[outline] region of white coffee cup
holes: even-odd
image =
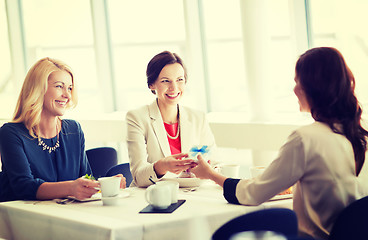
[[[165,209],[169,207],[171,204],[172,195],[171,192],[171,187],[167,184],[155,184],[150,186],[146,189],[145,196],[147,202],[152,205],[153,208],[161,209]]]
[[[158,182],[155,184],[162,185],[166,185],[170,187],[171,189],[171,204],[179,202],[178,201],[179,184],[179,183],[175,181],[160,181],[162,182]]]
[[[251,177],[254,178],[262,174],[264,171],[266,167],[264,166],[254,166],[250,167],[250,169]]]
[[[239,178],[239,172],[240,166],[235,164],[221,164],[223,165],[216,166],[216,167],[221,174],[227,177],[232,178]]]
[[[102,177],[98,179],[100,185],[102,197],[114,197],[118,195],[119,193],[120,187],[120,183],[121,179],[122,178],[113,176],[114,177]]]

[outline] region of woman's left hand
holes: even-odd
[[[114,176],[116,177],[120,177],[121,179],[120,184],[120,188],[124,189],[125,187],[126,189],[126,179],[122,174],[118,174]]]
[[[100,186],[99,185],[98,181],[87,179],[83,177],[81,177],[75,180],[71,181],[70,180],[69,194],[66,195],[69,196],[73,196],[77,198],[78,199],[82,199],[89,198],[99,190],[96,190],[96,188]]]

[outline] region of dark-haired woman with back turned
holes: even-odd
[[[368,194],[367,190],[368,184],[362,185],[357,177],[361,171],[365,160],[368,133],[361,125],[361,117],[362,111],[354,93],[355,81],[340,52],[333,48],[322,47],[311,49],[301,55],[296,64],[295,73],[295,84],[294,92],[298,98],[301,111],[310,112],[315,122],[309,125],[299,128],[289,136],[288,140],[280,150],[278,156],[270,165],[263,174],[253,179],[232,179],[224,177],[211,169],[209,165],[200,158],[199,165],[192,170],[197,177],[210,179],[223,186],[225,198],[232,203],[238,203],[246,205],[257,205],[266,201],[283,190],[295,185],[293,192],[293,208],[298,217],[300,235],[305,235],[320,239],[327,239],[338,214],[348,205],[354,201]]]

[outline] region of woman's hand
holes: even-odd
[[[205,161],[201,155],[199,154],[197,158],[198,158],[197,166],[191,169],[191,173],[192,171],[196,176],[198,178],[205,179],[209,179],[215,182],[222,187],[223,187],[226,177],[220,174],[213,169],[209,163]]]
[[[197,178],[206,179],[211,179],[211,175],[216,172],[214,170],[209,163],[204,160],[201,154],[198,154],[197,158],[198,158],[197,166],[191,169],[191,173],[192,171],[196,176]]]
[[[94,194],[98,192],[97,188],[100,186],[98,182],[99,181],[91,180],[87,179],[83,177],[82,177],[72,181],[70,191],[70,195],[75,197],[78,199],[82,199],[89,198]]]
[[[181,159],[189,156],[188,155],[187,153],[180,153],[178,154],[172,155],[165,158],[161,159],[154,164],[154,168],[158,176],[161,176],[165,175],[168,171],[173,173],[178,174],[196,165],[195,161],[192,159]]]
[[[122,189],[126,188],[126,179],[122,174],[118,174],[113,177],[120,177],[121,179],[120,184],[120,188],[122,188]]]

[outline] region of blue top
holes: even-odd
[[[74,180],[86,174],[91,174],[91,169],[85,153],[85,141],[83,132],[78,122],[71,120],[62,120],[62,127],[59,136],[60,147],[50,153],[46,150],[43,150],[42,146],[38,145],[38,139],[31,136],[28,130],[23,123],[7,123],[2,126],[0,130],[0,149],[2,165],[2,172],[0,172],[0,201],[23,200],[34,200],[39,186],[45,182],[57,182],[61,181]],[[57,135],[53,138],[49,139],[42,139],[45,144],[49,146],[54,146],[57,140]]]

